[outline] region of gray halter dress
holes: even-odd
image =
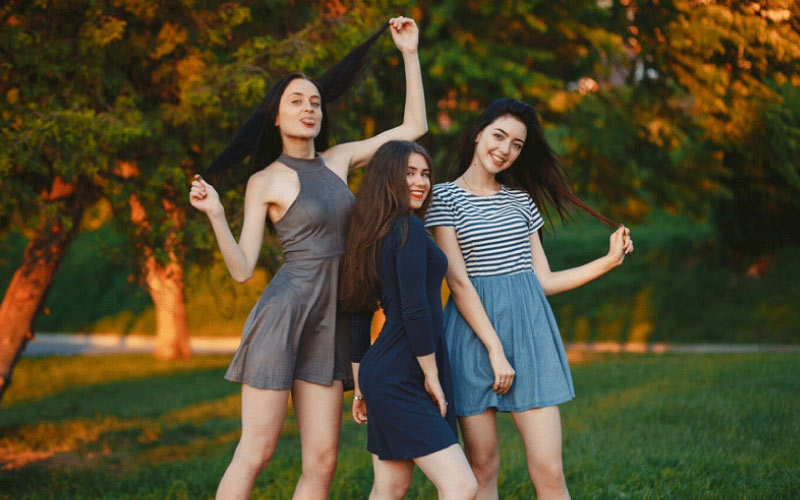
[[[319,154],[313,159],[299,159],[282,154],[277,161],[296,171],[301,185],[299,194],[285,214],[274,226],[283,248],[284,262],[251,311],[244,325],[241,342],[225,375],[228,380],[263,389],[290,389],[294,379],[331,386],[335,380],[343,380],[345,389],[353,387],[349,356],[349,316],[337,310],[337,293],[341,257],[344,253],[347,225],[354,198],[346,183],[327,167]]]

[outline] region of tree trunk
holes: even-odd
[[[156,337],[155,356],[164,359],[172,359],[187,358],[191,356],[184,304],[183,269],[177,261],[172,259],[166,264],[161,264],[151,255],[145,265],[145,279],[148,290],[154,303],[156,316]]]
[[[56,213],[45,218],[25,249],[21,263],[10,283],[0,304],[0,400],[11,382],[11,374],[21,352],[32,337],[31,327],[35,314],[37,313],[68,248],[78,230],[81,217],[85,206],[84,197],[79,194],[75,195],[74,186],[56,179],[50,192],[43,195],[44,200],[57,203]],[[62,201],[55,201],[62,198],[68,198]]]
[[[145,282],[154,305],[156,317],[156,337],[155,356],[162,359],[183,359],[191,357],[184,302],[183,255],[178,233],[182,223],[182,212],[171,202],[165,198],[162,202],[168,218],[172,224],[172,228],[167,236],[164,251],[169,260],[165,263],[158,260],[152,247],[142,243],[141,248],[145,257],[143,269]],[[147,210],[135,194],[128,199],[131,209],[131,220],[141,235],[147,234],[152,230],[147,218]]]

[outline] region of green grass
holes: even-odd
[[[578,399],[562,406],[565,472],[573,498],[693,499],[698,498],[794,498],[800,490],[800,418],[800,354],[755,354],[730,356],[690,355],[603,356],[572,367]],[[239,387],[222,379],[228,357],[210,356],[172,364],[137,355],[22,359],[0,414],[0,491],[1,499],[172,498],[211,498],[239,437]],[[370,458],[365,449],[365,429],[352,423],[346,406],[338,468],[331,499],[366,498],[371,482]],[[300,471],[297,425],[290,411],[274,460],[259,478],[253,499],[288,498]],[[533,498],[533,489],[527,478],[523,450],[509,417],[502,414],[499,421],[502,464],[499,485],[501,498]],[[432,485],[417,471],[409,498],[436,498]]]
[[[746,277],[745,265],[729,266],[714,242],[711,227],[688,219],[656,214],[643,224],[632,228],[636,249],[622,267],[578,289],[549,298],[566,341],[656,341],[683,342],[800,343],[800,313],[794,305],[800,303],[800,246],[788,246],[775,253],[770,272],[759,278]],[[66,331],[154,334],[155,316],[149,297],[138,284],[129,279],[133,270],[108,257],[109,253],[124,251],[125,239],[106,225],[97,231],[82,233],[72,246],[44,304],[49,314],[39,314],[34,323],[35,331]],[[210,266],[190,266],[187,273],[186,308],[190,333],[197,336],[238,336],[248,313],[268,281],[268,274],[261,270],[245,285],[233,282],[220,260]],[[606,253],[609,232],[595,220],[576,221],[545,234],[544,245],[553,270],[580,265]],[[0,248],[0,290],[6,285],[23,249],[24,239],[11,234]]]

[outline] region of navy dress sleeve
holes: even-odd
[[[413,354],[418,357],[434,353],[434,339],[432,317],[427,298],[426,286],[427,258],[427,246],[429,238],[424,228],[422,221],[415,216],[407,217],[408,228],[406,241],[404,245],[398,247],[396,254],[396,269],[403,321]]]
[[[370,333],[371,321],[374,314],[355,314],[351,315],[350,344],[351,363],[359,363],[369,347],[371,338]]]

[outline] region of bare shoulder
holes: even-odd
[[[247,192],[255,195],[264,202],[269,203],[273,201],[277,193],[279,193],[283,190],[298,183],[296,173],[290,168],[275,160],[273,163],[251,175],[247,184]]]

